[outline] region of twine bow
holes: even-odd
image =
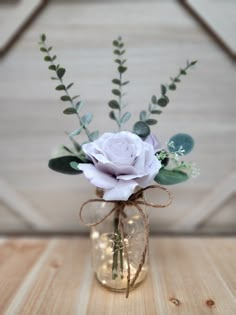
[[[117,215],[119,224],[118,224],[121,235],[122,241],[124,248],[124,253],[126,257],[127,263],[127,276],[126,299],[129,295],[130,288],[134,287],[136,281],[140,273],[145,262],[146,254],[148,249],[149,239],[149,221],[147,216],[143,210],[141,206],[149,206],[153,208],[162,208],[166,207],[170,205],[172,201],[172,194],[164,187],[157,185],[152,185],[141,189],[131,195],[128,200],[124,201],[116,201],[118,200],[107,201],[101,198],[90,199],[82,204],[79,214],[81,222],[88,227],[94,227],[105,221],[108,217],[114,213]],[[125,206],[134,206],[142,217],[144,226],[145,236],[144,248],[140,259],[138,267],[134,276],[131,281],[130,268],[129,257],[126,243],[124,240],[124,221],[126,217],[124,210]],[[87,204],[94,203],[100,203],[102,202],[115,204],[113,208],[103,217],[97,221],[92,223],[86,223],[83,218],[83,212],[84,208]],[[168,194],[168,199],[167,203],[163,204],[155,204],[147,202],[144,198],[144,191],[149,189],[158,189],[164,191]]]

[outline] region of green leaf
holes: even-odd
[[[166,86],[162,84],[161,87],[161,94],[164,96],[165,95],[167,91]]]
[[[99,136],[99,131],[95,131],[91,133],[90,134],[90,138],[92,141],[96,140]]]
[[[52,58],[52,61],[54,61],[57,57],[55,54]]]
[[[122,124],[126,123],[131,117],[131,113],[129,112],[125,112],[123,116],[121,117],[120,122]]]
[[[78,113],[84,105],[85,104],[81,101],[77,102],[75,105],[75,107],[77,111]]]
[[[123,49],[120,53],[120,55],[122,55],[127,51],[124,50]]]
[[[126,81],[122,83],[122,86],[124,86],[130,83],[130,81]]]
[[[66,70],[63,68],[58,68],[57,70],[57,74],[60,79],[64,76]]]
[[[114,39],[113,44],[115,47],[119,47],[119,43],[116,39],[115,41]]]
[[[51,45],[47,50],[48,52],[52,50],[53,48]]]
[[[183,154],[185,155],[191,152],[194,146],[194,140],[190,135],[183,133],[179,133],[171,137],[168,143],[168,148],[170,152],[175,152],[181,149],[184,150]],[[172,142],[174,143],[174,147],[170,146],[169,143]]]
[[[169,85],[169,89],[172,90],[176,90],[176,85],[173,83]]]
[[[140,112],[139,118],[141,121],[145,121],[147,116],[147,112],[144,110]]]
[[[169,100],[167,96],[165,96],[160,98],[159,98],[157,102],[158,105],[162,107],[165,107],[169,102]]]
[[[112,52],[116,55],[120,55],[120,50],[117,49]]]
[[[124,43],[120,43],[119,46],[119,48],[123,48],[124,47]]]
[[[77,96],[74,96],[73,95],[72,100],[74,100],[79,97],[81,96],[79,95],[75,95]]]
[[[81,117],[81,123],[85,126],[87,126],[91,122],[93,118],[93,114],[91,113],[86,113],[85,115]]]
[[[154,94],[151,99],[151,101],[153,104],[157,104],[157,98]]]
[[[58,85],[56,88],[56,90],[60,91],[61,90],[65,90],[66,89],[64,85]]]
[[[112,89],[112,93],[117,96],[120,96],[121,94],[120,90],[116,89]]]
[[[49,168],[55,171],[65,174],[74,175],[82,173],[83,172],[78,169],[73,169],[70,164],[71,162],[82,163],[84,162],[77,157],[75,156],[64,156],[62,157],[50,159],[48,164]]]
[[[81,150],[81,147],[79,143],[72,137],[74,136],[69,135],[69,139],[70,139],[75,149],[79,154]],[[81,128],[80,128],[81,130],[83,129]]]
[[[181,75],[186,75],[187,74],[185,70],[183,69],[180,70]]]
[[[172,80],[177,83],[181,82],[182,81],[178,78],[176,78]]]
[[[151,110],[151,112],[150,110],[151,114],[161,114],[163,112],[160,110]]]
[[[44,59],[44,61],[49,62],[53,61],[52,60],[50,56],[45,56]]]
[[[69,114],[77,114],[77,112],[75,108],[69,107],[71,108],[66,108],[63,112],[63,113],[68,115]]]
[[[187,174],[183,172],[176,170],[167,170],[163,168],[161,168],[156,176],[154,180],[158,183],[162,185],[171,185],[180,183],[185,181],[189,178]]]
[[[64,146],[62,146],[64,150],[65,150],[73,155],[74,154],[73,151],[72,151],[67,147],[63,145]]]
[[[74,84],[75,83],[70,83],[66,88],[67,90],[71,88]]]
[[[46,35],[45,34],[41,34],[40,38],[42,42],[45,42],[46,40]]]
[[[127,69],[127,67],[121,66],[120,67],[119,65],[118,70],[120,73],[124,73]]]
[[[69,96],[65,95],[63,95],[63,97],[62,95],[60,99],[63,101],[71,101],[71,98]]]
[[[45,52],[49,51],[44,47],[40,47],[40,51]]]
[[[111,100],[111,102],[110,100],[108,104],[110,108],[115,109],[119,109],[120,107],[119,103],[117,103],[119,102],[115,100]]]
[[[60,80],[56,77],[51,77],[52,80]]]
[[[114,111],[110,111],[109,113],[109,117],[113,120],[117,121],[117,119]]]
[[[155,119],[147,119],[145,122],[149,125],[153,125],[157,124],[157,120]]]
[[[119,59],[115,59],[115,62],[121,65],[122,63],[123,62]]]
[[[50,70],[56,71],[56,66],[55,65],[51,65],[48,67],[49,69]]]
[[[196,65],[195,64],[199,61],[196,60],[191,62],[190,61],[190,66]]]
[[[118,79],[114,79],[113,78],[112,83],[119,85],[121,85],[121,81]]]
[[[84,127],[79,127],[81,128],[78,128],[69,134],[70,137],[72,141],[73,142],[72,138],[73,139],[72,137],[79,135],[83,128]]]
[[[142,121],[137,121],[139,122],[136,122],[133,128],[133,132],[142,138],[146,138],[150,133],[150,128],[146,123]]]

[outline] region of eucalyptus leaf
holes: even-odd
[[[112,83],[119,85],[121,85],[121,81],[118,79],[114,79],[113,78]]]
[[[158,105],[162,107],[165,107],[169,102],[169,100],[167,96],[165,96],[160,98],[159,98],[157,102]]]
[[[63,97],[62,95],[60,99],[63,101],[71,101],[71,98],[67,95],[63,95]]]
[[[180,183],[185,181],[189,179],[188,175],[186,173],[176,170],[166,170],[165,168],[161,168],[158,173],[154,179],[156,182],[162,185],[172,185]]]
[[[111,100],[111,102],[110,100],[108,104],[110,108],[115,109],[119,109],[120,107],[119,103],[117,103],[119,102],[115,100]]]
[[[64,68],[58,68],[57,70],[57,74],[58,78],[60,78],[61,79],[64,75],[66,71]]]
[[[65,85],[59,85],[56,87],[57,88],[55,89],[60,91],[61,90],[65,90],[65,88],[66,90]]]
[[[82,101],[78,101],[75,105],[75,107],[77,111],[78,113],[84,105],[84,103]]]
[[[82,173],[83,172],[78,169],[73,169],[70,164],[71,162],[82,163],[84,162],[77,157],[75,156],[64,156],[62,157],[61,157],[50,159],[48,164],[49,168],[53,170],[61,173],[70,175],[74,175]]]
[[[139,118],[141,121],[145,121],[147,116],[147,112],[144,110],[140,112]]]
[[[116,55],[120,55],[120,50],[117,49],[112,52]]]
[[[86,113],[85,115],[81,117],[81,123],[85,126],[87,126],[91,122],[93,118],[93,114],[91,113]]]
[[[119,65],[118,70],[120,73],[124,73],[127,69],[127,67],[121,66],[120,67]]]
[[[169,85],[169,89],[172,90],[176,90],[176,84],[173,83]]]
[[[81,128],[78,128],[69,134],[69,137],[73,137],[79,135],[83,128],[84,127],[79,127]]]
[[[91,133],[90,134],[90,138],[92,141],[96,140],[99,136],[99,131],[95,131]]]
[[[136,122],[133,128],[133,132],[142,138],[146,138],[150,133],[150,128],[146,123],[142,121],[137,121],[139,122]]]
[[[40,51],[45,52],[49,51],[44,47],[40,47]]]
[[[155,119],[148,119],[144,121],[149,125],[153,125],[157,124],[157,120]]]
[[[162,84],[161,87],[161,94],[164,96],[165,95],[167,91],[166,86]]]
[[[113,44],[115,47],[119,47],[119,43],[116,39],[115,41],[114,39]]]
[[[77,112],[75,108],[69,107],[70,108],[66,108],[63,112],[63,113],[68,115],[69,114],[77,114]]]
[[[109,113],[109,117],[113,120],[117,121],[117,119],[114,111],[110,111]]]
[[[55,65],[51,65],[48,67],[49,69],[50,70],[56,71],[56,66]]]
[[[72,100],[74,100],[79,97],[80,97],[80,95],[76,95],[72,97]]]
[[[160,110],[151,110],[150,112],[153,114],[161,114],[163,112]]]
[[[46,35],[45,34],[41,34],[40,38],[42,42],[45,42],[46,40]]]
[[[183,133],[179,133],[171,137],[168,143],[168,147],[169,151],[171,152],[175,152],[179,150],[183,150],[183,154],[185,155],[191,152],[194,146],[194,140],[190,135]],[[171,141],[174,145],[174,147],[170,145],[169,144]]]
[[[130,81],[126,81],[122,83],[122,86],[124,86],[130,83]]]
[[[44,59],[46,62],[51,62],[52,60],[50,56],[45,56]]]
[[[131,113],[129,112],[125,112],[123,116],[121,117],[120,122],[122,124],[126,123],[131,117]]]
[[[116,89],[112,89],[112,93],[117,96],[120,96],[121,94],[120,90]]]
[[[151,99],[151,100],[153,104],[157,104],[157,98],[154,94]]]
[[[71,88],[74,84],[75,83],[70,83],[66,88],[67,90]]]

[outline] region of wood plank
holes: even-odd
[[[205,0],[183,0],[182,2],[189,7],[189,8],[196,17],[206,28],[229,54],[232,57],[236,60],[236,37],[235,33],[236,23],[236,14],[235,16],[236,8],[236,4],[234,0],[223,1]]]
[[[28,273],[32,270],[34,266],[43,256],[44,252],[46,248],[46,243],[44,240],[32,239],[22,239],[18,240],[14,239],[8,240],[5,239],[4,242],[0,242],[0,305],[0,309],[1,315],[5,311],[10,302],[15,296],[21,286],[22,282],[24,282],[26,278]]]
[[[0,245],[0,271],[1,279],[5,279],[0,287],[0,300],[1,310],[4,315],[20,314],[25,315],[37,314],[58,315],[70,314],[75,315],[103,315],[107,314],[118,315],[122,314],[127,315],[200,315],[236,315],[236,288],[235,284],[236,238],[174,238],[162,237],[151,238],[150,259],[151,267],[148,277],[144,283],[131,292],[130,296],[127,300],[124,294],[111,292],[100,286],[94,278],[90,263],[90,253],[89,240],[85,238],[71,237],[73,238],[51,238],[29,240],[20,239],[4,240]],[[27,265],[23,265],[23,256]],[[5,282],[11,277],[12,281]]]

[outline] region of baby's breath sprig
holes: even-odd
[[[158,99],[156,95],[152,96],[147,110],[142,110],[140,113],[139,117],[139,121],[135,123],[134,128],[134,132],[144,138],[148,136],[150,132],[150,128],[149,126],[157,124],[158,121],[155,119],[149,117],[152,115],[160,115],[162,112],[161,108],[163,108],[167,106],[169,102],[169,97],[167,96],[168,90],[176,90],[177,86],[177,83],[181,82],[180,77],[186,75],[187,75],[187,71],[197,63],[197,61],[190,61],[192,62],[187,61],[187,63],[185,67],[180,69],[178,74],[173,78],[170,78],[171,82],[171,83],[165,85],[163,84],[162,83],[160,89],[161,95]]]
[[[44,58],[45,61],[50,63],[49,67],[48,67],[51,71],[55,72],[55,76],[50,79],[59,81],[59,85],[57,85],[55,89],[58,91],[64,91],[64,95],[59,98],[64,102],[69,102],[71,106],[65,109],[63,113],[67,115],[75,114],[78,118],[80,125],[81,126],[69,134],[69,137],[77,149],[81,146],[72,138],[80,134],[82,130],[86,133],[89,141],[94,141],[99,135],[98,131],[90,132],[88,126],[91,122],[93,118],[93,114],[89,112],[82,116],[80,115],[80,111],[83,106],[82,100],[78,100],[79,95],[71,96],[69,89],[75,84],[71,83],[67,85],[64,82],[63,78],[65,74],[66,69],[60,66],[60,64],[55,64],[55,59],[56,61],[57,56],[51,54],[52,50],[52,47],[47,47],[46,42],[46,35],[42,34],[40,37],[40,41],[39,43],[41,51],[47,55]]]
[[[123,103],[123,97],[126,93],[123,93],[123,87],[129,83],[129,81],[123,81],[123,75],[127,70],[127,66],[125,65],[127,60],[125,59],[124,58],[125,51],[124,46],[124,42],[123,42],[121,37],[118,37],[117,39],[113,41],[114,50],[113,52],[115,56],[115,63],[117,63],[117,69],[119,76],[119,78],[114,78],[112,81],[116,88],[112,89],[112,94],[119,99],[113,99],[108,102],[108,106],[112,109],[109,114],[109,117],[113,120],[115,120],[118,126],[120,132],[122,125],[126,123],[130,118],[132,113],[128,112],[122,113],[122,109],[127,105]],[[117,114],[115,111],[116,109],[118,112]]]

